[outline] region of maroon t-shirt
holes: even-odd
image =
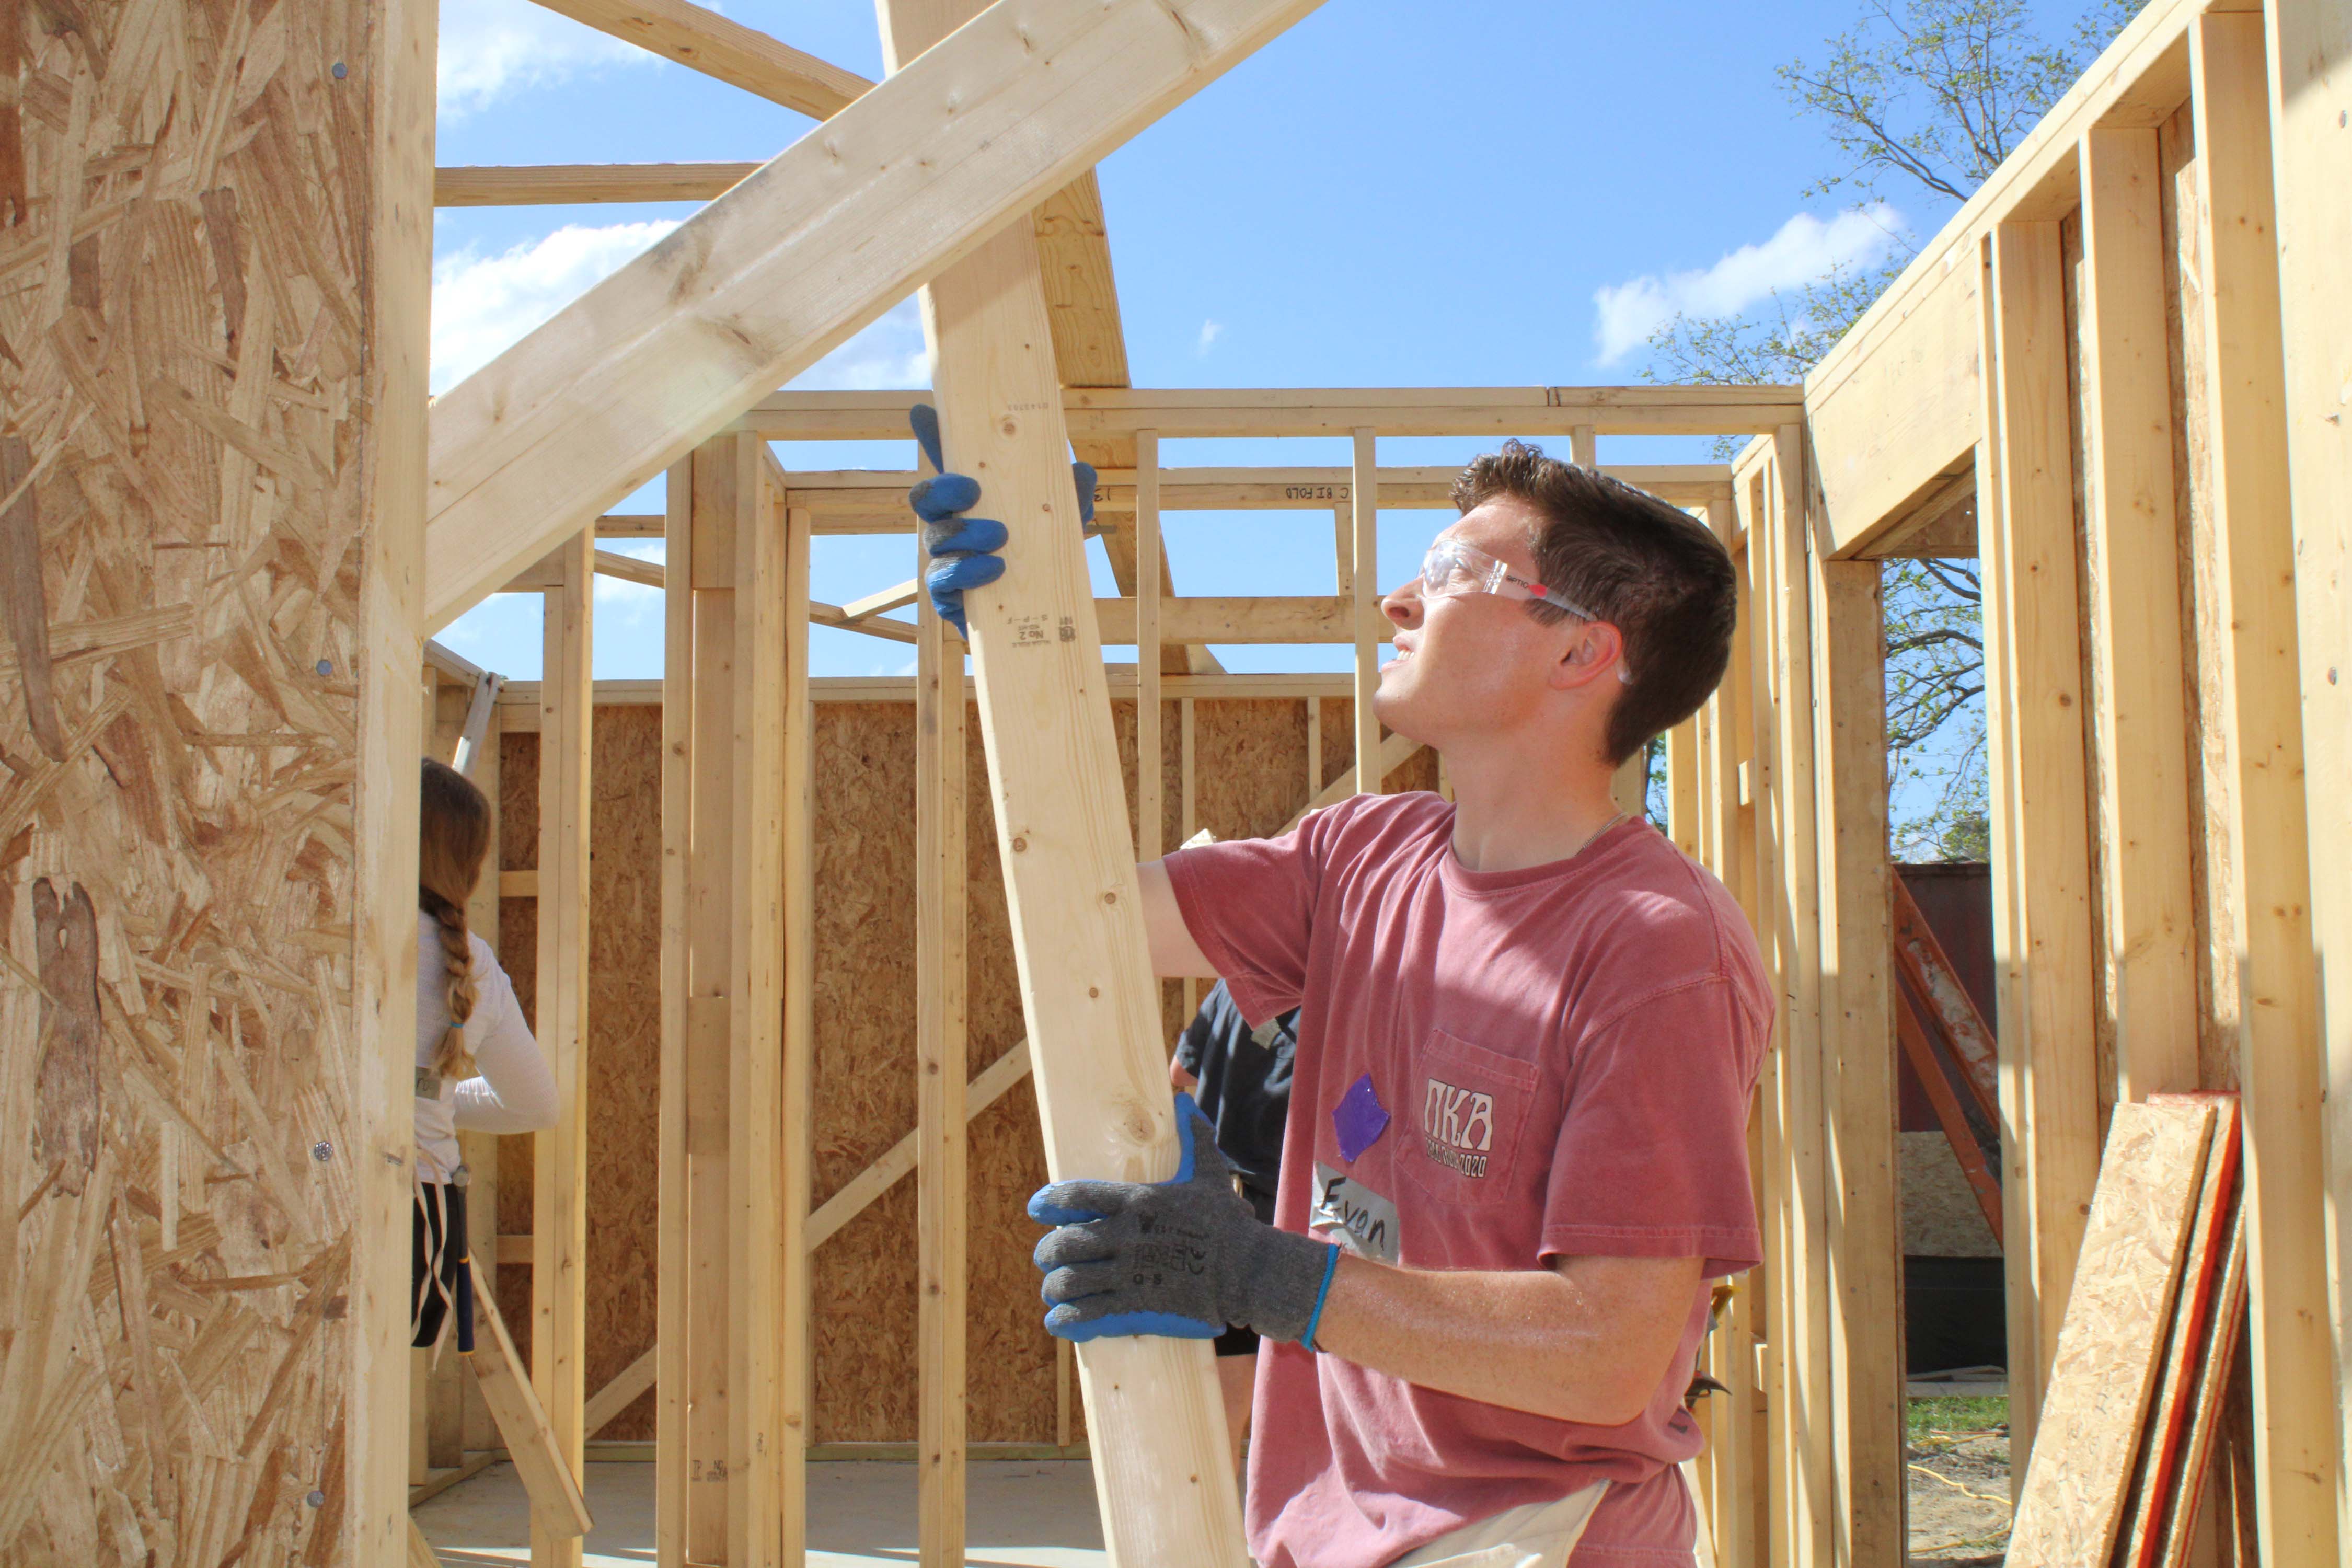
[[[1452,853],[1453,806],[1434,795],[1354,798],[1307,816],[1289,836],[1181,850],[1166,862],[1187,926],[1251,1020],[1303,1005],[1276,1212],[1281,1228],[1320,1234],[1381,1261],[1422,1269],[1537,1269],[1553,1256],[1700,1257],[1709,1279],[1749,1268],[1761,1259],[1745,1143],[1750,1097],[1769,1028],[1771,1001],[1752,933],[1722,885],[1643,822],[1620,823],[1568,862],[1495,874],[1468,871]],[[1695,1520],[1676,1464],[1700,1450],[1701,1434],[1681,1405],[1706,1322],[1707,1289],[1700,1286],[1677,1352],[1640,1418],[1612,1428],[1552,1419],[1414,1385],[1338,1358],[1269,1341],[1261,1351],[1248,1489],[1249,1546],[1264,1568],[1374,1568],[1467,1523],[1606,1479],[1613,1483],[1572,1560],[1576,1564],[1688,1562]]]

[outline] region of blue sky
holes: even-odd
[[[1160,386],[1537,384],[1638,380],[1646,326],[1678,305],[1704,313],[1738,310],[1842,258],[1876,255],[1906,224],[1930,230],[1946,215],[1919,202],[1861,214],[1801,194],[1832,161],[1825,142],[1781,100],[1771,70],[1852,21],[1849,4],[1589,5],[1516,0],[1440,6],[1393,0],[1334,0],[1108,159],[1099,169],[1134,383]],[[446,164],[763,159],[800,135],[809,121],[517,0],[444,6],[437,162]],[[688,215],[686,204],[444,210],[436,219],[435,386],[445,387]],[[1167,530],[1175,586],[1185,595],[1329,593],[1332,583],[1329,513],[1172,514]],[[881,74],[872,5],[862,0],[728,0],[728,15],[870,78]],[[927,381],[920,329],[908,301],[800,379],[799,386],[908,386]],[[600,578],[594,668],[599,677],[658,676],[660,603],[654,591]],[[537,596],[498,595],[446,631],[442,640],[473,660],[525,679],[540,671]],[[838,603],[910,575],[912,541],[820,539],[814,563],[816,596]],[[1163,463],[1346,463],[1343,441],[1170,441]],[[910,670],[909,648],[820,627],[811,651],[817,675]],[[912,443],[779,447],[786,468],[908,467]],[[1381,584],[1407,573],[1444,514],[1399,511],[1382,516]],[[1343,648],[1220,648],[1228,668],[1344,668]],[[1603,437],[1603,462],[1701,460],[1704,439]],[[1398,439],[1382,443],[1383,462],[1459,462],[1477,443]],[[659,480],[622,510],[659,510]]]

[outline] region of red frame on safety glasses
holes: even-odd
[[[1426,552],[1419,575],[1423,597],[1433,598],[1477,594],[1544,603],[1590,622],[1601,618],[1542,584],[1512,573],[1502,561],[1457,538],[1440,536]]]

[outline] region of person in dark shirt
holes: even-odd
[[[1170,1075],[1176,1088],[1191,1092],[1215,1130],[1215,1142],[1261,1221],[1271,1225],[1289,1099],[1299,1009],[1292,1009],[1258,1026],[1248,1024],[1221,980],[1207,993],[1197,1014],[1178,1038]],[[1214,1341],[1220,1381],[1236,1465],[1248,1433],[1259,1337],[1246,1327],[1231,1327]]]

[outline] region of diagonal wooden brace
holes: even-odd
[[[967,595],[983,739],[1050,1173],[1150,1182],[1173,1173],[1177,1151],[1156,981],[1151,974],[1119,765],[1032,232],[1016,225],[924,291],[946,452],[951,465],[978,478],[990,510],[1012,528],[1003,578]],[[1208,1342],[1139,1336],[1095,1341],[1077,1347],[1101,1514],[1114,1563],[1242,1565],[1238,1500]]]
[[[1049,1172],[1146,1182],[1173,1173],[1176,1148],[1157,983],[1150,971],[1122,778],[1069,458],[1059,379],[1032,227],[1017,223],[934,279],[922,296],[948,461],[980,480],[989,510],[1012,529],[1003,578],[967,595],[981,719]],[[1136,1336],[1078,1346],[1100,1514],[1113,1563],[1239,1568],[1247,1562],[1211,1349],[1206,1342]],[[882,8],[887,57],[910,57],[955,19],[958,0],[888,0]]]

